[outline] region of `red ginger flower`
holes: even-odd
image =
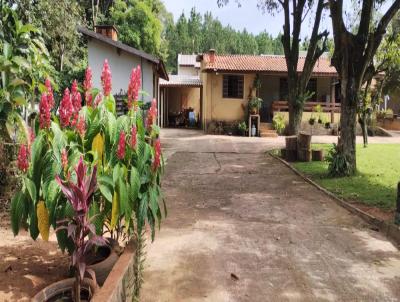
[[[66,88],[64,92],[64,95],[61,101],[59,110],[60,118],[61,123],[62,127],[68,127],[71,123],[71,118],[74,112],[74,108],[71,99],[70,93],[68,88]]]
[[[32,145],[35,139],[35,133],[32,127],[29,127],[29,145]]]
[[[150,109],[148,111],[146,121],[146,126],[149,130],[156,121],[157,113],[157,103],[156,99],[153,99]]]
[[[82,114],[78,116],[80,117],[79,118],[76,127],[77,132],[78,132],[82,139],[85,135],[86,129],[86,123],[85,118]]]
[[[86,68],[85,77],[83,84],[83,89],[84,87],[86,105],[90,107],[94,104],[92,104],[93,98],[91,92],[93,86],[92,77],[92,71],[90,67]]]
[[[103,88],[103,92],[106,97],[110,95],[112,87],[111,80],[111,72],[107,58],[104,62],[101,76],[101,80]]]
[[[162,154],[161,147],[161,143],[159,138],[157,138],[154,144],[154,159],[152,169],[153,167],[153,171],[155,171],[160,167],[161,159],[161,152]]]
[[[133,126],[131,130],[131,148],[134,149],[136,148],[137,140],[137,130],[136,126]]]
[[[47,96],[49,105],[51,109],[53,108],[55,103],[54,102],[54,97],[52,88],[50,80],[48,78],[45,80],[45,84],[47,91]]]
[[[79,111],[81,110],[82,106],[82,102],[81,95],[78,90],[78,85],[76,80],[74,80],[72,85],[71,92],[71,100],[73,108],[74,114],[73,112],[73,117],[71,121],[71,126],[75,126],[77,124],[79,115]]]
[[[51,109],[48,99],[49,101],[49,99],[46,94],[43,93],[41,97],[41,100],[39,106],[39,119],[40,129],[48,129],[50,126],[51,122],[50,117],[51,119]]]
[[[139,95],[139,91],[141,86],[141,70],[140,65],[136,68],[132,69],[127,95],[128,95],[128,107],[129,111],[132,107],[133,104],[136,112],[137,108],[137,103]]]
[[[126,146],[125,135],[124,131],[121,130],[119,137],[118,147],[117,152],[117,156],[120,160],[124,159],[125,155],[125,150]]]
[[[26,173],[29,167],[29,159],[28,161],[29,155],[29,151],[27,146],[25,145],[21,145],[18,153],[17,160],[17,166],[19,170],[25,173]]]
[[[62,166],[65,172],[66,170],[67,172],[68,166],[68,154],[66,150],[67,149],[63,149],[61,153],[61,160]]]

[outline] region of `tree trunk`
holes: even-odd
[[[357,111],[358,91],[356,81],[356,79],[352,77],[347,79],[342,73],[342,85],[341,89],[342,93],[341,114],[340,125],[341,128],[339,148],[347,160],[349,164],[349,173],[353,175],[356,171],[356,127]]]

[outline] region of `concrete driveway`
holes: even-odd
[[[339,206],[331,199],[304,181],[283,165],[263,152],[283,144],[283,139],[257,139],[204,136],[197,132],[172,130],[163,132],[163,143],[168,160],[164,182],[164,191],[170,215],[163,223],[154,243],[148,243],[144,281],[141,302],[214,301],[400,301],[400,254],[398,249],[381,234],[370,229],[369,225]]]

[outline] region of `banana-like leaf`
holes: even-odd
[[[25,188],[26,188],[29,194],[31,201],[33,204],[34,205],[36,204],[38,196],[37,191],[35,184],[32,180],[27,177],[24,177],[23,179]]]
[[[11,225],[14,236],[16,236],[19,232],[20,226],[22,222],[24,219],[24,214],[26,211],[26,196],[24,191],[17,191],[15,195],[13,197],[11,201]]]

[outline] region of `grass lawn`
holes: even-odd
[[[357,145],[357,167],[358,171],[357,175],[351,177],[335,178],[328,178],[327,173],[328,164],[324,162],[298,163],[294,163],[294,167],[308,176],[325,188],[341,197],[351,201],[356,201],[368,205],[390,210],[395,208],[397,192],[397,184],[400,180],[400,144],[370,144],[366,149],[361,145]],[[318,145],[312,145],[313,149],[320,148],[326,149],[326,154],[333,145],[323,144]]]

